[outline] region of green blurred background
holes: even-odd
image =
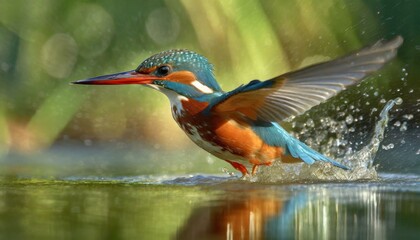
[[[5,158],[12,153],[32,154],[60,145],[86,147],[105,143],[124,151],[129,151],[125,144],[132,144],[155,152],[188,149],[192,151],[201,151],[192,144],[171,118],[168,102],[164,95],[150,89],[134,86],[102,87],[69,85],[70,81],[136,68],[139,63],[150,55],[160,51],[175,48],[188,48],[204,55],[215,65],[217,78],[226,91],[254,79],[266,79],[309,64],[337,57],[383,38],[388,39],[400,34],[406,39],[397,59],[387,69],[367,83],[352,90],[344,95],[346,100],[334,100],[344,106],[353,103],[364,118],[356,129],[370,131],[377,118],[377,112],[372,115],[372,108],[382,108],[385,99],[403,97],[404,103],[393,114],[393,124],[397,127],[405,118],[409,128],[405,133],[414,132],[414,145],[409,145],[410,157],[415,159],[420,153],[418,130],[420,75],[419,69],[420,39],[420,2],[398,0],[346,1],[342,0],[302,1],[196,1],[192,0],[168,1],[132,1],[122,2],[107,0],[100,1],[78,0],[70,1],[58,0],[16,1],[0,0],[0,151]],[[318,111],[322,116],[338,114],[335,107],[327,107]]]

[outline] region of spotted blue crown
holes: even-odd
[[[213,74],[213,65],[203,56],[192,51],[184,49],[176,49],[174,50],[164,51],[154,55],[148,58],[139,65],[137,69],[150,68],[155,66],[159,66],[164,64],[168,64],[172,66],[174,71],[179,71],[186,70],[194,73],[198,81],[217,92],[221,92],[222,91],[215,78]]]

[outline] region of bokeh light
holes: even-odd
[[[47,73],[51,76],[57,78],[64,78],[70,75],[77,60],[78,52],[78,47],[74,39],[70,35],[66,34],[59,33],[52,35],[42,47],[41,56],[42,66]]]

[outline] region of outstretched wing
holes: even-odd
[[[263,82],[255,80],[221,96],[211,105],[209,110],[213,112],[239,112],[253,119],[259,119],[272,122],[277,121],[281,121],[291,116],[296,116],[303,113],[313,107],[330,98],[348,87],[357,83],[369,74],[379,69],[387,62],[397,55],[397,50],[403,42],[403,38],[399,36],[392,40],[387,42],[380,41],[369,47],[367,47],[348,55],[334,60],[313,65],[296,71],[287,73]]]

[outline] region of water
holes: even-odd
[[[380,175],[380,180],[372,181],[343,182],[337,181],[311,183],[305,182],[290,184],[266,184],[245,182],[225,175],[187,175],[166,177],[160,176],[112,177],[106,178],[94,177],[79,178],[75,177],[58,180],[10,179],[2,179],[0,189],[0,239],[174,239],[290,239],[394,239],[398,236],[407,239],[416,239],[419,232],[420,177],[410,175]]]

